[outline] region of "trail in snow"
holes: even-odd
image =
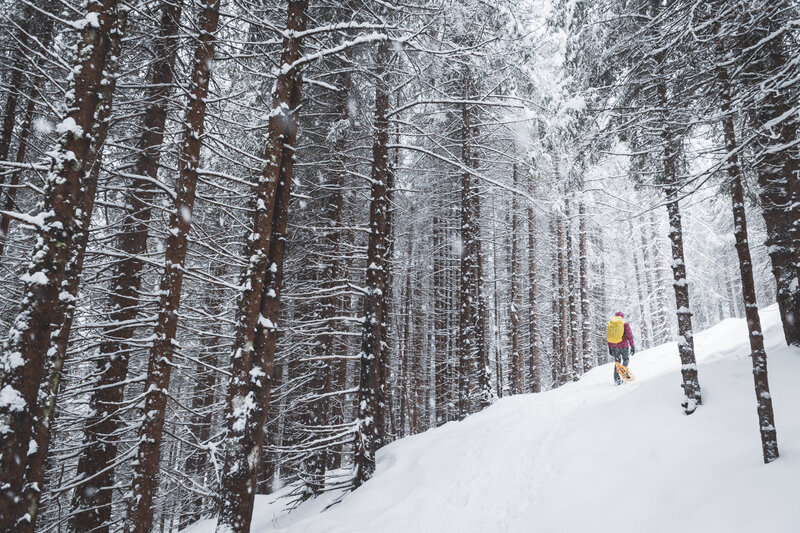
[[[275,496],[258,496],[252,532],[284,531],[293,533],[528,532],[708,532],[800,532],[800,484],[800,350],[786,348],[775,306],[762,312],[781,459],[767,466],[762,463],[746,325],[743,319],[729,319],[695,336],[704,405],[689,417],[682,413],[678,350],[674,342],[636,354],[630,364],[637,381],[618,387],[613,385],[611,364],[596,368],[576,382],[545,393],[506,398],[466,420],[397,441],[380,451],[376,476],[337,505],[320,513],[339,494],[328,494],[287,514],[284,501]],[[190,527],[191,533],[213,531],[213,520]]]

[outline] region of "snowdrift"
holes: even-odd
[[[799,532],[800,520],[800,350],[787,348],[783,340],[776,306],[761,311],[781,458],[768,466],[762,463],[746,325],[743,319],[729,319],[695,336],[704,404],[690,417],[682,414],[678,350],[673,342],[636,354],[630,364],[637,381],[618,387],[613,386],[611,364],[594,369],[577,382],[546,393],[503,398],[490,408],[465,420],[398,441],[382,449],[375,478],[328,510],[320,512],[340,494],[329,494],[289,512],[285,511],[287,487],[277,494],[257,497],[252,533],[283,531],[295,533],[528,532]],[[213,532],[214,521],[204,521],[188,529],[192,533]]]

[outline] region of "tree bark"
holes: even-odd
[[[200,34],[192,71],[190,103],[185,120],[182,149],[178,160],[179,170],[174,203],[169,224],[170,231],[166,241],[165,266],[160,285],[158,311],[145,384],[144,417],[139,430],[139,438],[131,485],[131,492],[125,524],[127,533],[147,533],[152,529],[154,495],[157,489],[162,435],[171,370],[171,363],[176,346],[178,315],[190,226],[196,191],[199,162],[205,124],[206,104],[215,44],[215,35],[218,25],[220,0],[207,0],[200,18]]]
[[[284,38],[281,68],[272,96],[272,108],[264,158],[267,162],[258,184],[252,229],[245,254],[250,258],[247,271],[243,275],[243,289],[239,296],[237,322],[232,358],[233,364],[226,410],[225,463],[221,484],[222,497],[217,527],[218,532],[244,533],[249,531],[251,521],[264,436],[264,425],[270,402],[271,377],[273,373],[285,241],[297,130],[296,110],[300,103],[302,77],[298,68],[290,68],[301,56],[301,39],[293,35],[306,29],[308,0],[289,1],[287,9],[287,28],[293,34]]]
[[[791,112],[795,103],[791,92],[773,88],[767,90],[760,86],[755,89],[763,96],[758,103],[758,108],[752,116],[759,143],[756,164],[760,200],[767,233],[766,243],[776,283],[777,298],[786,344],[800,346],[800,224],[800,203],[793,202],[793,196],[800,199],[800,187],[797,183],[800,170],[800,155],[795,145],[798,134],[798,122]],[[777,33],[782,20],[774,19],[768,21],[765,27],[754,33],[754,38],[766,41],[754,66],[754,79],[763,80],[786,66],[792,60],[782,37],[769,34]]]
[[[588,272],[588,259],[586,218],[585,205],[582,197],[579,203],[579,272],[580,293],[582,357],[583,373],[587,372],[595,365],[595,360],[591,346],[591,327]],[[584,191],[584,185],[583,178],[581,178],[581,191]]]
[[[389,132],[388,124],[389,94],[387,65],[390,58],[390,47],[388,41],[380,41],[376,57],[375,134],[373,148],[369,233],[365,295],[364,300],[364,324],[360,362],[361,367],[358,398],[359,402],[354,456],[355,472],[353,483],[355,489],[370,479],[375,469],[375,454],[383,438],[379,431],[383,426],[381,420],[384,400],[382,396],[381,381],[383,359],[381,345],[384,312],[385,282],[385,262],[388,240],[386,223],[387,209],[387,185],[390,171],[388,150]]]
[[[107,138],[112,107],[122,40],[126,30],[127,12],[120,12],[110,32],[108,48],[109,57],[103,75],[95,122],[95,129],[92,133],[94,143],[89,156],[93,163],[89,174],[84,181],[84,189],[80,209],[80,225],[73,238],[73,245],[65,273],[59,304],[64,310],[58,313],[63,317],[61,324],[53,324],[52,343],[39,393],[39,398],[33,428],[33,440],[36,444],[36,453],[29,453],[25,478],[25,505],[29,519],[27,523],[18,525],[20,533],[32,533],[35,527],[41,491],[44,481],[47,455],[51,438],[51,427],[54,416],[76,308],[75,303],[77,299],[97,189],[102,164],[103,150]]]
[[[500,304],[498,266],[498,239],[496,225],[496,215],[492,221],[492,249],[493,259],[492,263],[493,269],[493,310],[494,324],[493,322],[495,365],[495,390],[498,398],[502,398],[504,393],[505,381],[502,363],[502,342],[500,312]],[[496,208],[493,201],[493,210],[496,214]]]
[[[684,256],[683,237],[678,195],[678,175],[679,141],[671,131],[669,125],[665,123],[662,130],[663,153],[663,175],[669,218],[670,237],[672,252],[672,267],[674,280],[673,284],[677,309],[678,327],[678,349],[682,365],[681,372],[683,381],[684,397],[682,404],[686,415],[693,413],[702,401],[694,350],[694,344],[688,285]],[[665,109],[667,100],[666,86],[662,83],[657,86],[659,100]]]
[[[729,154],[727,162],[727,172],[730,180],[735,238],[742,283],[742,291],[750,342],[757,410],[764,462],[769,463],[777,459],[779,455],[772,403],[768,380],[767,361],[756,296],[752,262],[750,254],[741,172],[738,160],[736,135],[731,107],[730,84],[727,69],[723,67],[718,69],[718,76],[722,85],[721,110],[724,116],[723,125],[726,152]]]
[[[529,374],[530,390],[535,393],[542,391],[541,360],[537,314],[539,302],[538,297],[538,285],[536,247],[537,245],[536,226],[536,215],[530,199],[527,210],[528,234],[528,276],[529,284],[528,307],[529,343]],[[530,195],[532,199],[536,192],[535,183],[531,175]]]
[[[24,295],[19,312],[9,332],[9,340],[0,361],[3,374],[1,385],[4,401],[0,402],[0,483],[4,494],[0,501],[0,531],[13,530],[24,513],[21,495],[27,453],[32,436],[38,389],[44,373],[46,357],[52,342],[52,325],[62,323],[66,306],[60,304],[60,294],[68,262],[81,228],[77,213],[84,195],[85,177],[93,162],[95,143],[91,133],[95,130],[99,100],[111,31],[117,17],[117,0],[93,1],[87,5],[87,23],[79,39],[75,64],[68,94],[66,119],[56,128],[61,136],[45,186],[41,223],[38,227],[39,238],[34,248],[33,259],[24,276]]]
[[[580,353],[578,318],[576,295],[575,267],[574,254],[571,204],[568,197],[565,202],[566,234],[566,260],[567,278],[568,312],[569,316],[568,323],[569,352],[570,364],[572,370],[571,377],[574,380],[578,380],[583,370],[583,362]]]
[[[649,345],[650,333],[648,330],[646,303],[642,286],[642,277],[640,270],[639,260],[634,246],[632,249],[632,260],[634,267],[638,303],[640,315],[641,327],[641,337],[639,343],[641,349],[646,349]],[[632,223],[629,227],[631,238],[633,238],[634,231]]]
[[[451,364],[448,347],[448,317],[449,313],[448,296],[447,256],[445,248],[448,247],[446,221],[438,214],[433,217],[433,248],[434,336],[434,357],[436,420],[437,425],[441,425],[449,421],[451,399],[450,395],[449,370]],[[435,209],[443,209],[441,205],[436,205]]]
[[[142,134],[138,147],[140,151],[133,169],[134,176],[142,175],[149,179],[133,179],[133,184],[126,190],[124,204],[129,207],[122,219],[116,246],[124,256],[112,266],[108,307],[111,311],[108,318],[110,325],[104,329],[96,365],[97,379],[89,400],[89,412],[84,429],[84,440],[78,460],[77,475],[83,482],[75,489],[72,499],[72,517],[68,523],[69,530],[76,533],[107,532],[111,518],[112,491],[97,487],[114,487],[115,470],[113,466],[117,451],[116,434],[124,423],[115,412],[122,401],[129,360],[133,347],[128,344],[136,329],[134,323],[139,311],[139,294],[142,282],[143,255],[147,250],[147,240],[153,200],[167,113],[167,103],[173,82],[173,67],[178,48],[172,41],[177,37],[182,2],[163,2],[159,31],[153,51],[155,60],[147,74],[149,85],[145,99],[147,103]]]
[[[560,362],[560,367],[559,384],[563,384],[572,380],[572,374],[570,366],[570,358],[569,351],[570,347],[569,338],[569,325],[567,289],[567,266],[565,256],[565,223],[563,215],[557,213],[557,261],[558,315],[558,343]]]
[[[512,219],[510,240],[511,242],[509,272],[510,277],[509,294],[510,307],[509,311],[511,346],[510,376],[511,394],[522,394],[524,390],[524,368],[520,345],[520,323],[519,314],[521,310],[520,269],[520,254],[518,248],[519,220],[519,201],[516,193],[512,193],[511,213]],[[515,190],[519,184],[518,169],[517,164],[513,164],[512,181]]]

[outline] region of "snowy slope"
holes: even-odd
[[[679,362],[675,343],[664,345],[637,354],[630,364],[637,381],[620,387],[612,386],[611,365],[595,368],[578,382],[546,393],[505,398],[471,418],[392,443],[381,452],[375,478],[327,511],[319,513],[335,495],[327,495],[287,514],[275,496],[258,498],[252,532],[284,531],[297,533],[526,532],[800,532],[800,351],[785,346],[775,306],[762,312],[781,459],[767,466],[762,463],[746,327],[742,319],[729,319],[695,336],[704,404],[689,418],[682,413]],[[213,523],[207,521],[190,528],[191,533],[213,531]]]

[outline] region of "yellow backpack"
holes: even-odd
[[[609,322],[607,328],[607,342],[616,344],[621,342],[623,338],[624,334],[624,327],[625,323],[623,319],[618,316],[613,316]]]

